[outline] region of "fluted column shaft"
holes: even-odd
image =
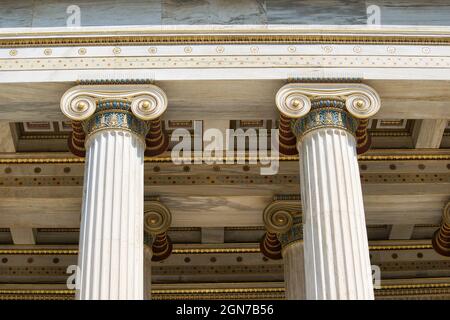
[[[152,283],[151,277],[152,253],[151,247],[148,246],[144,246],[144,300],[151,300],[151,281]]]
[[[356,151],[355,137],[344,129],[326,128],[312,131],[303,137],[299,150],[301,157],[301,183],[303,203],[306,285],[308,299],[374,299],[368,244],[362,195]]]
[[[77,299],[143,299],[143,181],[144,151],[145,147],[142,142],[134,133],[118,130],[103,130],[90,137],[88,142],[87,147],[80,240],[79,265],[81,270],[80,279],[80,287],[77,293]]]
[[[315,300],[336,299],[374,299],[373,287],[364,210],[357,155],[357,145],[355,137],[358,129],[365,131],[368,119],[380,109],[381,99],[372,87],[358,83],[311,84],[290,83],[284,86],[277,92],[276,99],[277,106],[281,113],[291,118],[291,128],[297,139],[297,145],[300,157],[300,178],[304,228],[303,232],[304,248],[306,298]],[[361,146],[365,146],[364,139],[359,139]]]
[[[167,97],[161,89],[151,84],[133,85],[112,85],[99,83],[82,85],[71,88],[65,92],[61,99],[60,105],[63,113],[74,122],[74,134],[69,145],[77,144],[75,150],[81,150],[77,155],[82,156],[86,154],[78,261],[78,270],[76,280],[76,298],[83,300],[103,299],[101,300],[124,299],[142,300],[144,296],[144,163],[145,138],[149,130],[149,121],[159,118],[167,108]],[[84,148],[79,144],[84,140]]]
[[[298,195],[294,198],[290,196],[275,196],[274,201],[267,206],[263,213],[263,220],[267,231],[260,243],[261,252],[267,257],[271,259],[283,259],[284,269],[285,297],[289,300],[305,300],[305,286],[303,246],[302,240],[303,234],[301,207],[298,202]]]
[[[282,252],[284,265],[284,274],[285,292],[285,296],[287,300],[305,300],[305,281],[304,258],[304,252],[303,245],[302,241],[297,241],[291,243],[284,248]]]
[[[282,247],[282,254],[284,265],[284,276],[286,299],[291,300],[305,300],[305,278],[304,261],[303,242],[302,244],[303,235],[302,214],[299,212],[291,212],[289,216],[284,215],[286,211],[278,212],[278,221],[287,221],[285,225],[290,227],[286,231],[278,233],[278,238]],[[284,216],[284,220],[279,218]]]

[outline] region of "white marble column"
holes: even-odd
[[[118,130],[102,130],[89,137],[86,146],[85,178],[80,236],[78,265],[81,269],[80,278],[80,289],[77,293],[77,299],[143,299],[143,180],[144,152],[145,146],[140,138],[130,132]]]
[[[273,238],[268,242],[266,237],[261,244],[261,250],[263,254],[272,259],[283,259],[284,271],[285,295],[287,300],[305,300],[305,282],[303,244],[303,232],[301,207],[297,200],[288,195],[284,196],[276,196],[273,202],[266,207],[263,213],[263,221],[269,235],[275,235],[278,242],[274,242]]]
[[[144,300],[151,300],[151,273],[152,267],[151,269],[152,263],[152,254],[153,254],[150,246],[145,245],[144,248],[144,281]]]
[[[379,110],[379,96],[370,88],[363,85],[333,85],[316,84],[318,89],[311,85],[290,84],[280,90],[277,100],[280,111],[295,114],[296,119],[292,121],[292,129],[298,140],[298,147],[300,158],[301,194],[303,210],[306,298],[317,300],[374,299],[365,217],[354,134],[358,124],[357,118],[367,118]]]
[[[301,241],[296,241],[291,243],[283,248],[282,252],[284,267],[285,296],[287,300],[305,300],[305,280],[303,242]]]
[[[144,227],[143,223],[144,179],[144,162],[145,136],[148,130],[147,120],[159,117],[166,107],[166,100],[159,89],[153,86],[146,86],[130,91],[130,87],[122,86],[108,88],[106,92],[104,86],[78,86],[67,91],[61,101],[62,111],[73,120],[81,121],[86,135],[86,157],[78,260],[77,299],[85,300],[100,299],[104,300],[121,299],[143,300],[144,294]],[[154,91],[165,99],[159,100],[153,96]]]
[[[282,254],[284,265],[284,272],[285,294],[287,300],[304,300],[306,296],[305,293],[305,280],[304,259],[303,236],[302,214],[297,212],[289,214],[291,215],[286,219],[289,229],[277,235],[282,247]],[[280,216],[281,212],[277,214]]]
[[[340,129],[318,129],[306,135],[299,146],[301,154],[301,178],[304,212],[305,270],[307,274],[306,281],[307,295],[308,299],[374,299],[363,201],[356,153],[355,138],[349,133]]]
[[[146,199],[144,210],[144,292],[144,300],[151,300],[151,286],[152,282],[151,275],[151,269],[152,263],[164,260],[172,253],[172,244],[167,232],[171,224],[171,214],[169,208],[160,202],[158,197],[155,199],[150,200]]]

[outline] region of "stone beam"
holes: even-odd
[[[224,243],[224,228],[222,227],[214,227],[210,228],[201,228],[201,242],[204,244],[215,244],[219,243],[220,244]]]
[[[35,229],[31,228],[12,227],[10,230],[12,238],[14,244],[23,245],[31,245],[36,244],[36,238]]]
[[[392,225],[389,236],[390,241],[391,240],[407,240],[411,238],[414,229],[414,225],[412,224],[394,224],[396,225]]]
[[[415,148],[438,148],[440,147],[444,132],[445,129],[449,120],[445,119],[424,119],[422,120],[418,120],[415,125],[413,131],[413,136],[414,144]]]
[[[167,120],[186,120],[190,119],[201,120],[234,120],[277,119],[278,115],[274,106],[274,96],[277,90],[284,82],[280,80],[256,80],[249,81],[238,80],[202,81],[161,81],[160,85],[170,99],[170,105],[163,118]],[[409,80],[387,81],[372,80],[365,83],[371,86],[379,93],[383,104],[375,118],[381,119],[450,119],[448,81],[415,81]],[[7,121],[53,121],[66,120],[60,110],[59,103],[62,94],[74,83],[16,83],[0,84],[0,120]]]
[[[0,153],[12,153],[16,152],[16,142],[17,142],[11,126],[8,122],[0,122]]]

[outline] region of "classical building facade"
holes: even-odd
[[[450,28],[447,21],[450,5],[443,1],[425,5],[413,0],[399,4],[381,0],[369,5],[342,0],[320,2],[289,1],[197,2],[132,0],[70,3],[60,2],[6,1],[0,11],[0,299],[310,299],[314,300],[395,299],[450,299]]]

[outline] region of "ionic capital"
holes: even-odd
[[[267,231],[272,233],[279,234],[287,232],[294,224],[294,216],[301,214],[301,205],[299,200],[280,200],[276,199],[268,205],[265,209],[263,213],[263,221]]]
[[[145,202],[144,215],[144,241],[147,246],[152,248],[152,261],[160,261],[165,259],[172,253],[172,243],[167,234],[167,232],[171,224],[172,217],[169,209],[157,199]]]
[[[290,244],[294,242],[301,241],[303,238],[303,230],[301,210],[301,205],[298,196],[276,196],[273,202],[266,207],[263,213],[263,219],[267,232],[260,244],[260,247],[263,254],[272,259],[280,259],[282,250]]]
[[[170,211],[167,206],[166,206],[157,200],[145,201],[144,222],[144,230],[150,234],[154,235],[162,233],[167,231],[170,226],[171,222],[171,215]]]
[[[433,247],[435,251],[444,256],[450,257],[450,202],[448,202],[444,208],[443,211],[441,226],[435,233],[432,240]]]
[[[89,137],[101,130],[113,129],[126,130],[137,135],[147,147],[145,154],[150,156],[162,153],[167,148],[168,140],[162,131],[160,116],[164,113],[167,107],[167,98],[165,94],[159,87],[152,85],[80,85],[72,88],[65,92],[61,99],[60,106],[62,111],[72,122],[73,132],[69,140],[69,149],[78,156],[85,156],[85,146],[89,141]],[[156,142],[144,140],[151,127],[151,138]]]
[[[361,119],[366,119],[376,114],[380,108],[381,104],[380,97],[374,89],[366,85],[357,83],[358,84],[334,84],[322,83],[310,84],[292,83],[284,86],[276,93],[276,104],[280,112],[287,117],[297,119],[306,116],[311,110],[313,100],[342,100],[345,105],[346,111],[351,114],[354,118]]]
[[[61,98],[60,106],[63,113],[70,119],[76,121],[82,121],[88,119],[97,111],[99,102],[106,101],[115,102],[113,101],[121,102],[126,101],[132,114],[137,118],[144,121],[153,120],[159,118],[165,111],[167,107],[167,97],[162,89],[153,85],[80,85],[67,90]],[[110,108],[117,107],[111,104]]]

